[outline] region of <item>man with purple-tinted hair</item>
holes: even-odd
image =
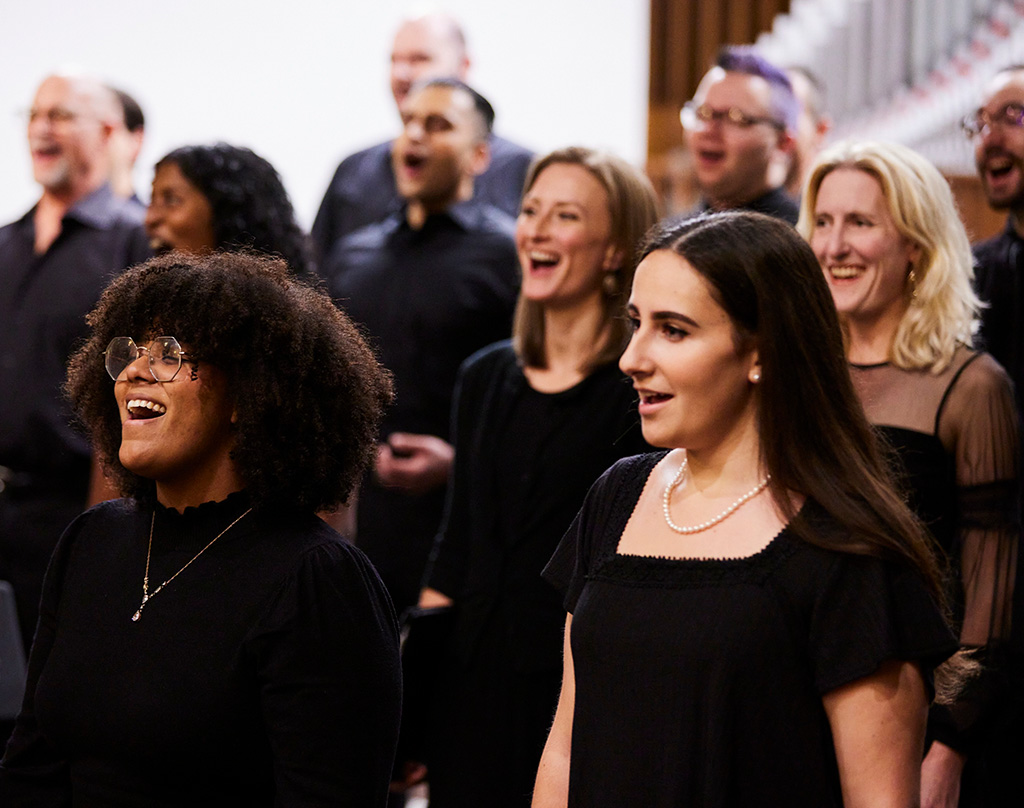
[[[722,50],[715,65],[702,79],[693,99],[684,106],[682,113],[685,141],[692,154],[696,180],[702,194],[701,210],[745,209],[765,213],[796,224],[799,204],[786,193],[777,177],[786,173],[777,166],[787,166],[792,158],[799,106],[786,72],[768,62],[751,47],[730,46]]]

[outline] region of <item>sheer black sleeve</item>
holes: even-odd
[[[964,753],[1003,698],[1006,685],[1006,648],[1015,629],[1011,622],[1020,529],[1019,498],[1020,447],[1016,412],[1011,383],[1001,367],[984,353],[968,364],[950,389],[937,418],[937,435],[955,458],[958,520],[957,540],[950,559],[954,574],[958,575],[962,599],[955,605],[962,616],[959,651],[936,671],[936,698],[930,721],[933,737]]]

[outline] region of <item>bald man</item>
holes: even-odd
[[[124,268],[149,256],[141,209],[114,195],[108,185],[110,137],[121,115],[116,96],[100,82],[85,76],[51,75],[40,84],[30,108],[27,132],[33,175],[42,192],[36,204],[22,218],[0,229],[0,402],[0,577],[13,585],[24,643],[29,644],[34,630],[43,575],[55,543],[68,523],[83,509],[87,501],[90,452],[86,439],[70,427],[71,417],[61,395],[66,360],[86,331],[84,318],[110,279]],[[104,372],[97,356],[97,373]]]
[[[333,245],[344,236],[357,229],[380,221],[402,208],[402,204],[392,168],[392,141],[386,141],[349,156],[338,167],[323,199],[312,229],[312,235],[322,258],[328,256]],[[432,13],[404,20],[396,32],[391,51],[390,84],[393,97],[399,110],[411,87],[416,81],[448,77],[465,81],[470,65],[464,34],[458,23],[447,14]],[[490,162],[486,170],[476,180],[474,193],[477,200],[493,205],[513,216],[517,216],[526,171],[533,156],[531,152],[509,141],[492,134],[489,139]]]

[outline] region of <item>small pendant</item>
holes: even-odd
[[[143,598],[139,608],[134,614],[131,619],[134,623],[140,619],[142,610],[146,604],[150,596],[147,593]]]

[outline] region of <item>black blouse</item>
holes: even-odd
[[[593,808],[643,804],[644,808],[786,806],[825,808],[842,804],[834,746],[821,695],[874,672],[882,662],[894,659],[922,661],[925,671],[952,651],[952,637],[918,575],[879,559],[823,549],[806,543],[784,528],[764,550],[743,559],[678,559],[618,554],[618,541],[654,466],[664,453],[622,460],[598,481],[544,574],[565,593],[565,608],[573,614],[570,638],[575,672],[575,688],[568,805]],[[819,535],[840,529],[820,506],[809,500],[797,516]]]
[[[468,660],[483,630],[505,632],[510,664],[520,671],[560,669],[564,615],[558,594],[539,575],[577,512],[591,484],[617,459],[650,449],[643,439],[632,386],[614,363],[598,368],[572,388],[552,394],[538,392],[529,385],[508,340],[479,351],[463,368],[457,389],[453,425],[456,459],[445,518],[434,551],[425,583],[455,599],[460,606],[456,639],[460,655]]]
[[[1005,371],[988,355],[960,347],[942,372],[905,370],[890,364],[852,367],[852,378],[869,420],[887,440],[903,473],[909,503],[928,525],[951,564],[950,590],[962,649],[936,672],[937,698],[930,717],[931,736],[956,749],[967,753],[984,732],[986,723],[1006,706],[1007,651],[1014,639],[1012,617],[1020,527],[1017,496],[1019,489],[1019,441],[1013,392]]]
[[[245,494],[180,512],[157,507],[149,574],[151,597],[137,622],[130,619],[140,606],[152,510],[127,499],[103,504],[83,514],[66,530],[48,572],[23,709],[0,769],[0,804],[15,806],[384,806],[399,722],[400,692],[396,621],[384,589],[365,557],[312,514],[258,511],[246,515],[159,593],[151,593],[250,506]]]

